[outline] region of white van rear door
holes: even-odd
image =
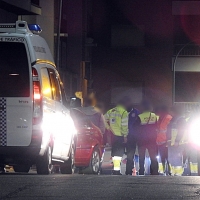
[[[25,41],[24,39],[19,42],[5,42],[5,38],[1,38],[0,41],[0,146],[27,146],[30,144],[32,135],[32,110],[33,112],[32,94],[31,83],[32,85],[31,74],[31,70]]]

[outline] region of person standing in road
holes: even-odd
[[[168,126],[167,132],[168,146],[168,158],[171,165],[171,171],[172,175],[179,176],[181,176],[183,173],[183,156],[184,146],[180,144],[182,143],[181,141],[183,137],[186,130],[186,122],[183,113],[182,108],[178,106],[176,106],[172,108],[172,117],[173,117]]]
[[[185,113],[186,129],[186,130],[182,139],[181,142],[184,148],[183,159],[183,163],[185,167],[183,174],[184,175],[189,175],[194,176],[199,175],[198,168],[200,169],[199,156],[199,142],[196,136],[198,136],[200,133],[200,114],[199,109],[197,106],[194,111],[192,113],[188,111]]]
[[[159,117],[157,129],[157,137],[156,141],[158,149],[158,151],[162,165],[163,169],[163,173],[166,174],[166,173],[170,173],[170,167],[168,159],[168,155],[167,138],[167,128],[172,118],[172,117],[169,113],[168,107],[166,106],[162,106],[158,109],[157,113]],[[167,171],[166,168],[166,162],[167,164]]]
[[[105,114],[105,118],[109,128],[111,130],[112,134],[112,150],[111,154],[114,166],[113,173],[111,174],[116,175],[121,175],[120,171],[121,169],[121,163],[122,157],[124,153],[124,143],[127,143],[128,127],[128,113],[125,108],[124,106],[125,104],[126,98],[123,98],[123,99],[119,101],[118,105],[114,108],[110,110]]]
[[[134,167],[134,158],[136,150],[137,140],[137,134],[135,124],[139,114],[139,111],[133,106],[132,99],[129,97],[128,96],[125,103],[125,107],[128,113],[128,133],[126,149],[127,153],[126,173],[126,175],[132,175],[132,171]]]
[[[138,115],[138,118],[136,122],[137,128],[137,139],[138,143],[139,161],[139,175],[144,175],[145,170],[144,167],[145,155],[146,149],[148,150],[151,161],[151,175],[158,175],[158,171],[157,152],[157,147],[156,143],[157,131],[156,132],[157,126],[157,118],[156,114],[152,112],[152,108],[151,104],[147,101],[142,101],[141,105],[142,109],[142,113]]]
[[[104,117],[102,113],[97,109],[93,106],[93,99],[92,99],[88,97],[84,99],[84,103],[83,107],[79,107],[71,110],[71,115],[73,115],[73,110],[77,110],[84,114],[85,115],[85,119],[86,119],[92,122],[93,124],[94,125],[99,128],[102,134],[104,134],[105,133],[106,125]]]

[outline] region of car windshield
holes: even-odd
[[[25,46],[23,43],[5,42],[0,42],[0,97],[26,97],[30,96],[30,85],[28,60]]]

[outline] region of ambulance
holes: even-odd
[[[9,165],[13,166],[15,172],[21,172],[28,173],[32,165],[36,165],[37,174],[51,174],[54,164],[59,165],[61,173],[65,174],[69,174],[73,173],[74,147],[73,139],[76,132],[73,121],[70,116],[68,105],[65,94],[64,88],[49,48],[44,39],[37,34],[42,31],[39,26],[33,24],[29,25],[24,21],[18,21],[13,24],[0,24],[0,166]]]

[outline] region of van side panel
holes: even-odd
[[[18,35],[13,36],[10,34],[3,37],[2,35],[0,38],[0,146],[11,146],[15,147],[22,146],[22,147],[30,145],[32,136],[33,104],[32,76],[29,50],[26,41],[22,35],[18,36]]]
[[[28,98],[7,98],[7,146],[29,146],[31,142],[32,132],[32,101]]]

